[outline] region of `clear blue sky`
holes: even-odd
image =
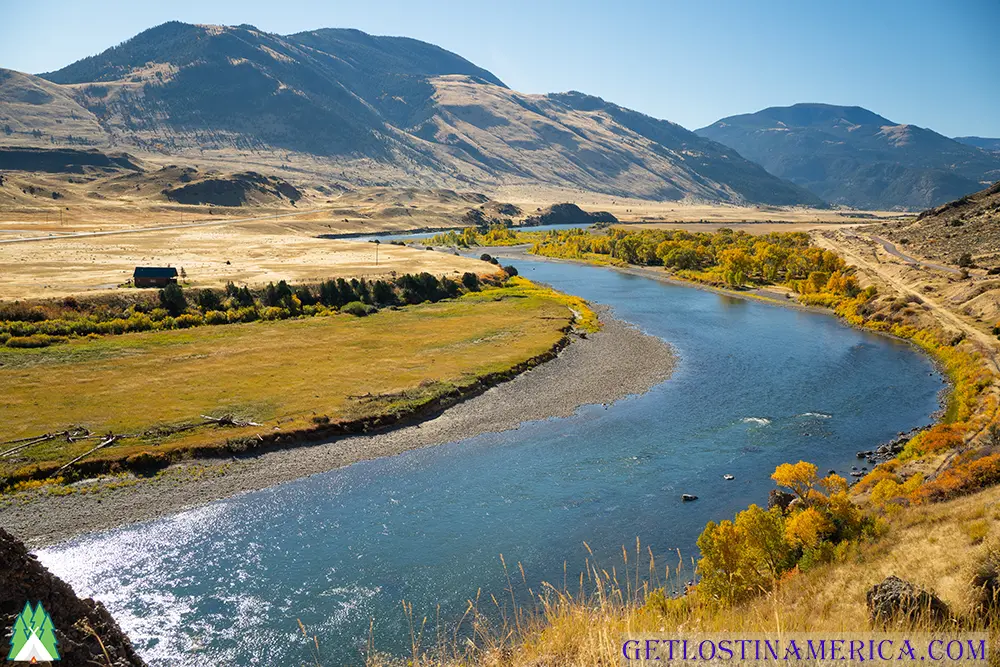
[[[122,1],[0,0],[0,66],[35,73],[56,69],[125,40],[144,29],[172,19],[195,23],[252,24],[263,30],[283,34],[323,27],[354,27],[374,34],[405,35],[438,44],[488,69],[518,91],[541,93],[577,89],[693,129],[729,115],[806,101],[865,106],[896,122],[917,124],[946,134],[1000,137],[1000,0],[701,0],[624,0],[612,1],[482,0],[320,0]]]

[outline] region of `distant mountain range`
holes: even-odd
[[[437,46],[402,37],[377,37],[355,30],[325,29],[283,36],[266,33],[251,26],[209,26],[171,22],[156,27],[102,53],[38,76],[0,69],[0,144],[47,148],[89,147],[180,158],[188,164],[203,164],[297,172],[328,184],[485,190],[503,186],[550,186],[659,200],[690,200],[739,204],[824,206],[826,202],[863,208],[926,208],[978,190],[1000,176],[999,140],[968,137],[953,140],[927,129],[899,124],[859,107],[801,104],[726,118],[696,132],[579,92],[533,95],[516,92],[487,70]]]
[[[372,36],[356,30],[325,29],[280,37],[249,26],[207,26],[170,22],[143,32],[119,46],[38,77],[2,69],[0,80],[0,142],[17,145],[102,147],[203,159],[224,159],[308,170],[344,184],[467,188],[525,184],[556,186],[661,200],[692,199],[711,202],[823,205],[821,198],[772,174],[728,148],[667,121],[658,120],[584,94],[527,95],[511,90],[495,75],[437,46],[406,38]]]
[[[950,139],[931,130],[894,122],[863,108],[816,104],[798,104],[788,107],[773,107],[754,113],[724,118],[696,132],[700,135],[732,147],[744,156],[762,165],[771,173],[806,188],[830,203],[877,209],[901,208],[922,209],[956,199],[1000,178],[1000,156],[963,141]]]
[[[973,136],[966,136],[962,137],[955,137],[955,141],[968,145],[973,146],[992,152],[1000,152],[1000,138],[989,138]]]

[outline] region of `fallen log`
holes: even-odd
[[[53,433],[49,433],[39,436],[11,441],[5,444],[21,443],[14,447],[6,450],[0,453],[1,457],[16,453],[31,446],[52,440],[56,438],[65,436],[69,442],[85,439],[92,437],[87,429],[83,428],[73,430],[69,430]]]
[[[238,419],[231,415],[226,414],[220,417],[215,417],[207,415],[201,415],[202,418],[206,420],[206,423],[213,423],[220,426],[233,426],[237,427],[254,426],[262,426],[262,424],[250,421],[242,420]]]
[[[55,473],[61,472],[70,466],[76,463],[97,451],[115,442],[119,437],[115,435],[111,435],[107,439],[96,446],[57,469]]]
[[[12,448],[6,450],[0,453],[0,457],[4,457],[18,452],[39,443],[51,440],[58,436],[56,434],[46,434]]]

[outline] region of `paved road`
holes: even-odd
[[[310,209],[281,214],[233,219],[223,219],[167,225],[104,231],[84,232],[69,233],[56,235],[5,239],[0,239],[0,244],[51,241],[85,237],[91,237],[151,232],[178,229],[203,227],[255,221],[297,216],[314,212],[323,209]]]
[[[890,254],[902,260],[906,263],[923,267],[955,274],[961,274],[961,270],[948,266],[919,260],[905,254],[898,250],[894,244],[878,236],[871,235],[871,238],[881,244],[884,249]]]

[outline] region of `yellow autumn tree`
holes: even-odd
[[[696,543],[702,555],[697,567],[700,578],[698,590],[708,598],[729,605],[749,599],[767,588],[767,580],[757,568],[750,552],[745,546],[745,532],[732,522],[725,520],[718,524],[709,522]]]
[[[785,526],[786,538],[791,545],[806,549],[812,549],[835,531],[835,527],[832,521],[823,513],[812,507],[809,507],[794,514],[786,520]]]
[[[817,465],[803,461],[793,464],[785,463],[778,466],[771,477],[779,486],[789,488],[803,501],[807,500],[810,492],[817,482]]]

